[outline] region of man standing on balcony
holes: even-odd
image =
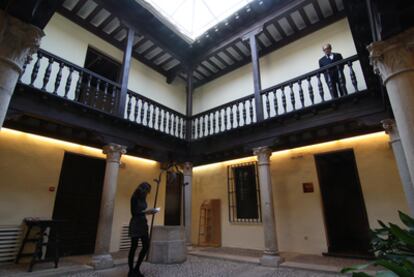
[[[334,67],[326,70],[324,73],[325,80],[329,87],[333,98],[337,98],[341,96],[347,95],[346,85],[345,81],[345,77],[343,73],[343,65],[338,67]],[[339,53],[333,53],[331,44],[326,44],[321,48],[325,54],[322,58],[319,59],[319,67],[321,68],[337,62],[343,59],[342,55]],[[339,90],[340,95],[337,94]]]

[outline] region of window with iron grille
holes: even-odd
[[[237,164],[228,166],[228,187],[229,217],[229,221],[235,223],[258,223],[262,222],[259,182],[257,171],[257,162],[251,162],[249,163]]]

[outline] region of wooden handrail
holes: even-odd
[[[189,118],[193,124],[192,127],[192,139],[199,139],[248,125],[256,123],[260,114],[257,110],[258,108],[262,112],[266,120],[307,108],[328,101],[334,101],[339,98],[344,97],[351,93],[359,92],[357,79],[352,65],[354,61],[358,61],[358,56],[354,55],[324,67],[314,70],[260,91],[260,99],[264,102],[257,107],[254,94],[248,95],[194,115]],[[343,70],[347,66],[349,75],[346,79]],[[338,75],[333,75],[336,71]],[[325,76],[322,80],[321,75]]]
[[[120,103],[120,84],[57,56],[45,50],[40,49],[30,68],[21,82],[44,91],[91,107],[123,118],[145,127],[150,128],[181,139],[186,139],[186,132],[191,132],[191,139],[198,139],[257,123],[257,116],[254,93],[220,105],[189,117],[158,102],[131,90],[127,91],[127,99],[124,103]],[[264,103],[260,106],[267,120],[288,113],[307,108],[320,103],[333,100],[359,91],[357,80],[352,63],[358,60],[358,55],[352,56],[259,91]],[[320,76],[330,72],[335,72],[331,69],[339,70],[338,80],[331,78],[325,78],[325,84]],[[48,61],[45,71],[39,70],[44,58]],[[125,113],[119,114],[117,108],[120,104],[125,106]],[[349,77],[340,72],[344,67],[348,67]],[[56,72],[56,64],[60,65]]]
[[[57,62],[62,62],[69,67],[72,67],[77,70],[85,73],[110,84],[114,86],[116,86],[120,88],[120,84],[104,77],[100,75],[85,68],[79,66],[62,58],[55,55],[43,49],[40,49],[37,51],[42,53],[44,57],[52,58]]]
[[[135,96],[148,102],[152,104],[157,107],[162,108],[162,109],[174,114],[181,117],[186,118],[188,118],[183,113],[176,111],[164,105],[157,102],[142,95],[133,91],[129,90],[128,89],[128,94],[132,96]]]
[[[299,80],[303,80],[308,78],[308,77],[323,73],[328,69],[341,65],[358,60],[358,55],[355,55],[331,64],[327,66],[320,68],[299,76],[270,87],[261,90],[261,95],[265,94],[270,91],[272,91],[281,87],[284,87]],[[191,117],[192,118],[200,117],[200,116],[208,114],[220,109],[245,101],[249,99],[254,98],[254,94],[250,94],[250,95],[230,101],[213,108],[196,114]]]
[[[198,113],[190,117],[190,119],[192,119],[208,114],[212,113],[216,111],[224,108],[233,106],[233,105],[241,103],[245,101],[250,100],[254,98],[254,94],[251,94],[246,96],[226,103],[215,107],[211,109]]]
[[[300,80],[305,80],[309,77],[326,72],[327,70],[335,67],[339,65],[343,65],[349,62],[352,62],[358,60],[358,55],[354,55],[352,56],[341,60],[323,67],[304,74],[299,76],[270,87],[265,89],[261,89],[261,95],[279,88],[288,86],[292,83],[294,83]]]

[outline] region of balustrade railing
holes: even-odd
[[[124,118],[136,123],[156,130],[170,135],[175,137],[184,139],[185,137],[186,116],[141,95],[132,91],[128,91],[127,96],[125,113]]]
[[[20,82],[26,85],[71,101],[77,102],[110,114],[116,115],[133,122],[179,138],[185,138],[185,134],[186,116],[175,111],[163,105],[132,91],[127,91],[127,98],[125,104],[125,115],[120,115],[118,111],[121,86],[117,83],[112,81],[89,70],[76,65],[44,50],[40,49],[37,53],[32,56],[30,61],[25,64],[23,73],[20,77]]]
[[[358,56],[355,55],[324,67],[310,72],[261,91],[264,116],[265,120],[313,106],[329,101],[334,101],[338,99],[357,92],[366,88],[362,74],[359,67],[356,75],[354,68],[354,63],[358,62]],[[195,115],[191,117],[192,127],[192,139],[199,139],[210,136],[230,130],[239,128],[256,122],[256,116],[254,95],[252,94]],[[361,84],[357,84],[359,79]]]
[[[23,73],[20,78],[20,82],[48,93],[73,101],[77,102],[108,113],[113,114],[117,113],[118,102],[120,90],[120,85],[106,78],[86,69],[76,65],[44,50],[40,49],[36,54],[31,57],[31,61],[25,64]]]
[[[229,130],[252,124],[256,122],[256,113],[254,95],[250,95],[219,106],[191,117],[192,127],[192,139],[198,139],[209,136],[225,132]]]
[[[191,121],[191,139],[196,140],[256,123],[256,111],[254,95],[250,95],[219,106],[188,118],[184,115],[128,89],[125,105],[125,112],[123,116],[119,114],[120,84],[112,81],[95,73],[71,63],[44,50],[39,50],[24,67],[24,71],[19,80],[22,83],[48,93],[83,104],[98,110],[121,117],[135,123],[181,139],[186,139],[186,124]],[[365,89],[366,86],[359,66],[356,74],[354,68],[354,64],[359,61],[356,55],[284,82],[261,91],[263,106],[264,118],[267,120],[326,102],[336,100]]]
[[[284,82],[261,91],[264,115],[265,120],[316,105],[324,102],[331,101],[341,98],[359,91],[357,77],[353,65],[359,58],[355,55],[319,69],[318,69]]]

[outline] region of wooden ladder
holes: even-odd
[[[31,257],[30,266],[29,264],[28,272],[32,272],[33,267],[36,263],[53,261],[56,269],[59,261],[58,245],[58,241],[56,237],[56,232],[51,237],[52,225],[52,221],[48,220],[25,220],[25,224],[27,225],[27,230],[15,260],[16,265],[22,257]],[[49,247],[53,248],[53,256],[49,258],[43,258],[44,253],[43,249]],[[23,253],[26,245],[31,243],[35,244],[35,248],[34,252],[30,253]]]

